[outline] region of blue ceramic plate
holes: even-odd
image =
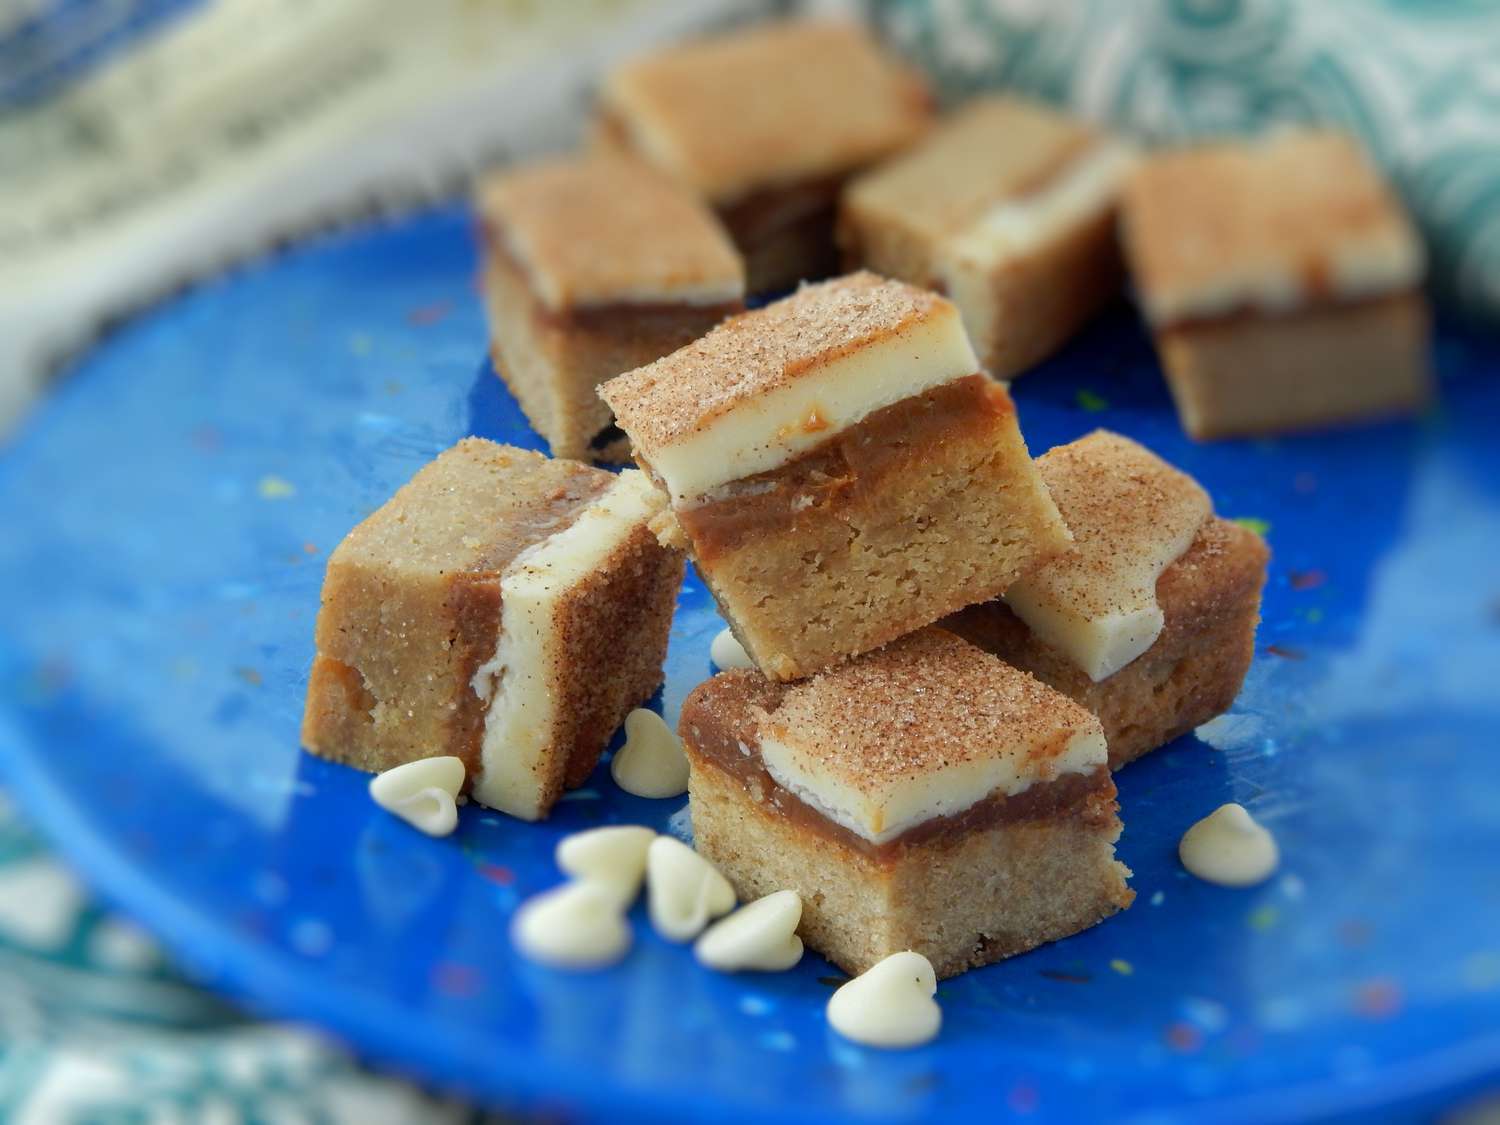
[[[1028,440],[1038,451],[1105,424],[1142,440],[1207,484],[1223,514],[1260,521],[1275,553],[1255,664],[1234,712],[1119,776],[1135,907],[1090,932],[941,985],[945,1024],[936,1044],[903,1054],[863,1050],[835,1038],[822,1008],[840,975],[815,955],[786,975],[727,977],[705,972],[636,917],[636,949],[618,968],[568,976],[517,962],[505,935],[515,904],[558,879],[549,856],[559,835],[603,822],[643,822],[681,832],[684,801],[645,802],[619,793],[603,768],[542,826],[467,808],[455,838],[430,841],[369,804],[364,775],[302,755],[296,739],[324,559],[342,535],[438,451],[467,433],[538,444],[486,365],[465,216],[456,209],[322,241],[211,284],[140,319],[107,341],[57,393],[0,461],[0,757],[26,809],[97,887],[163,937],[199,977],[263,1012],[321,1023],[377,1063],[504,1107],[585,1117],[863,1119],[1122,1116],[1254,1121],[1445,1104],[1500,1074],[1500,512],[1500,381],[1494,344],[1448,331],[1437,342],[1445,406],[1420,421],[1312,437],[1195,447],[1181,436],[1146,339],[1127,309],[1110,315],[1016,391]],[[1286,860],[1278,877],[1255,891],[1220,890],[1187,877],[1174,856],[1183,829],[1227,800],[1244,802],[1278,834]],[[662,704],[669,715],[709,670],[708,645],[720,623],[701,585],[691,579],[681,597]]]

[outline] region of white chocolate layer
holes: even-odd
[[[987,347],[1006,331],[1006,310],[995,302],[995,275],[1009,264],[1030,257],[1114,207],[1125,176],[1139,160],[1139,151],[1122,141],[1106,139],[1084,151],[1042,190],[996,204],[973,223],[944,242],[937,250],[934,268],[953,301],[961,308],[974,338]]]
[[[1040,640],[1060,650],[1095,682],[1108,678],[1149,649],[1160,634],[1165,621],[1154,591],[1162,572],[1186,551],[1213,510],[1208,494],[1191,478],[1170,467],[1145,448],[1118,435],[1100,431],[1044,455],[1037,464],[1074,538],[1069,550],[1011,585],[1002,598]]]
[[[904,776],[873,790],[857,788],[822,767],[820,755],[761,733],[759,750],[766,770],[777,783],[825,817],[875,844],[882,844],[930,819],[958,814],[992,795],[1015,796],[1035,785],[1070,773],[1090,773],[1107,761],[1106,739],[1096,720],[1090,728],[1073,736],[1061,753],[1047,759],[1047,775],[1039,775],[1027,746],[1016,746],[1013,752],[978,758],[929,772]]]
[[[552,745],[560,664],[554,622],[558,607],[579,582],[585,581],[635,529],[656,514],[660,506],[650,481],[639,471],[627,470],[568,527],[527,549],[512,562],[501,578],[502,605],[500,631],[495,656],[476,671],[471,688],[483,699],[489,700],[478,773],[472,791],[479,803],[524,819],[540,818],[546,772],[543,756]]]
[[[823,360],[817,367],[713,419],[680,440],[655,450],[650,463],[666,484],[675,506],[692,506],[726,483],[778,468],[881,409],[981,370],[956,307],[945,302],[939,309],[899,331],[847,353]]]
[[[1158,326],[1213,319],[1248,310],[1271,314],[1291,312],[1320,300],[1353,301],[1406,291],[1420,285],[1425,272],[1425,251],[1420,241],[1406,227],[1374,229],[1358,239],[1346,239],[1331,248],[1326,292],[1313,292],[1307,279],[1291,269],[1269,269],[1261,262],[1252,261],[1240,266],[1226,262],[1215,282],[1191,287],[1157,287],[1154,291],[1142,293],[1149,321]]]
[[[1122,141],[1109,138],[1087,148],[1038,191],[1002,201],[989,208],[979,219],[950,238],[945,252],[952,258],[970,261],[988,270],[1034,252],[1113,207],[1124,179],[1139,159],[1138,149]]]

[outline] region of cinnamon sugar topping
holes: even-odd
[[[1097,721],[1085,709],[1025,673],[1000,662],[944,630],[929,628],[908,636],[876,652],[788,688],[777,706],[759,723],[763,735],[790,745],[798,758],[819,759],[825,772],[868,794],[983,759],[1009,758],[1027,782],[1052,780],[1074,736],[1093,729]]]

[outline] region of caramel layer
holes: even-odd
[[[755,190],[718,210],[720,219],[738,246],[751,247],[769,239],[788,227],[800,224],[832,228],[840,191],[847,176],[837,175]]]
[[[697,561],[707,564],[764,534],[847,505],[880,489],[885,479],[923,456],[930,443],[943,441],[967,427],[989,431],[996,417],[1015,409],[1005,392],[985,375],[975,373],[877,411],[781,467],[736,481],[722,497],[676,513],[676,518],[693,543]],[[802,423],[809,428],[819,425],[816,414]]]
[[[1035,784],[1015,796],[993,795],[954,815],[931,818],[878,845],[830,819],[776,782],[764,766],[750,720],[756,710],[773,711],[786,686],[759,679],[746,699],[716,699],[711,688],[695,692],[684,704],[681,727],[692,769],[712,768],[736,780],[762,808],[787,819],[790,823],[864,854],[883,865],[895,864],[912,847],[935,845],[1000,824],[1085,815],[1088,800],[1095,795],[1114,796],[1114,785],[1108,766]]]
[[[1389,293],[1365,297],[1339,299],[1328,291],[1292,308],[1272,310],[1247,305],[1234,310],[1205,317],[1187,317],[1158,324],[1154,329],[1162,336],[1178,333],[1211,332],[1221,330],[1230,331],[1247,323],[1258,323],[1293,318],[1315,312],[1339,310],[1353,313],[1364,310],[1376,311],[1384,308],[1404,305],[1419,294],[1417,288],[1408,288]]]

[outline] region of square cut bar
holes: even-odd
[[[1225,143],[1159,154],[1141,164],[1127,184],[1122,205],[1127,258],[1149,319],[1183,426],[1197,439],[1270,433],[1414,411],[1430,396],[1427,307],[1420,291],[1424,265],[1423,246],[1397,199],[1353,139],[1335,132],[1286,132],[1258,142]]]
[[[637,460],[671,498],[672,512],[657,526],[668,542],[685,545],[732,628],[760,670],[778,680],[796,679],[897,638],[967,604],[993,597],[1030,568],[1066,548],[1067,532],[1024,447],[1012,402],[1003,386],[982,375],[954,305],[936,294],[862,273],[803,288],[786,299],[728,320],[688,348],[610,382],[601,391],[632,441]]]
[[[1099,716],[1107,739],[1111,767],[1117,768],[1189,731],[1226,710],[1235,700],[1251,661],[1268,556],[1264,541],[1249,529],[1213,516],[1207,496],[1194,481],[1129,439],[1100,431],[1039,457],[1038,466],[1075,538],[1072,548],[1012,587],[1004,598],[968,608],[945,620],[944,626],[1058,690]]]
[[[948,294],[958,306],[984,366],[996,378],[1011,378],[1046,357],[1119,292],[1122,270],[1115,225],[1119,188],[1136,157],[1133,148],[1076,120],[1036,104],[1013,98],[988,98],[971,102],[907,151],[849,183],[842,198],[837,233],[847,262]]]
[[[894,952],[913,949],[928,957],[939,976],[950,976],[1083,930],[1131,903],[1128,870],[1113,857],[1121,827],[1102,732],[1096,717],[1036,680],[940,629],[928,628],[807,681],[783,686],[749,671],[724,672],[696,688],[683,705],[680,730],[689,759],[691,812],[696,848],[723,871],[744,901],[784,888],[795,889],[804,901],[800,932],[805,942],[854,975]]]
[[[491,328],[493,363],[537,431],[547,439],[554,456],[626,461],[630,454],[596,388],[607,379],[663,356],[704,334],[726,316],[744,308],[743,263],[716,218],[687,189],[642,163],[608,158],[552,159],[491,177],[479,185],[477,200],[485,234],[483,285]]]
[[[918,136],[931,119],[931,99],[920,76],[885,52],[858,26],[834,22],[789,20],[666,49],[627,64],[607,77],[594,133],[597,148],[634,153],[667,170],[700,193],[719,213],[747,260],[749,287],[754,292],[782,289],[802,279],[826,276],[836,270],[833,228],[838,191],[848,175],[896,151]]]
[[[647,526],[662,502],[643,475],[631,469],[619,475],[470,437],[439,456],[347,536],[328,559],[302,733],[303,745],[318,755],[376,772],[433,755],[454,755],[465,761],[471,795],[482,804],[528,820],[545,816],[564,788],[582,784],[625,715],[659,686],[672,613],[682,574],[681,556],[662,548]]]

